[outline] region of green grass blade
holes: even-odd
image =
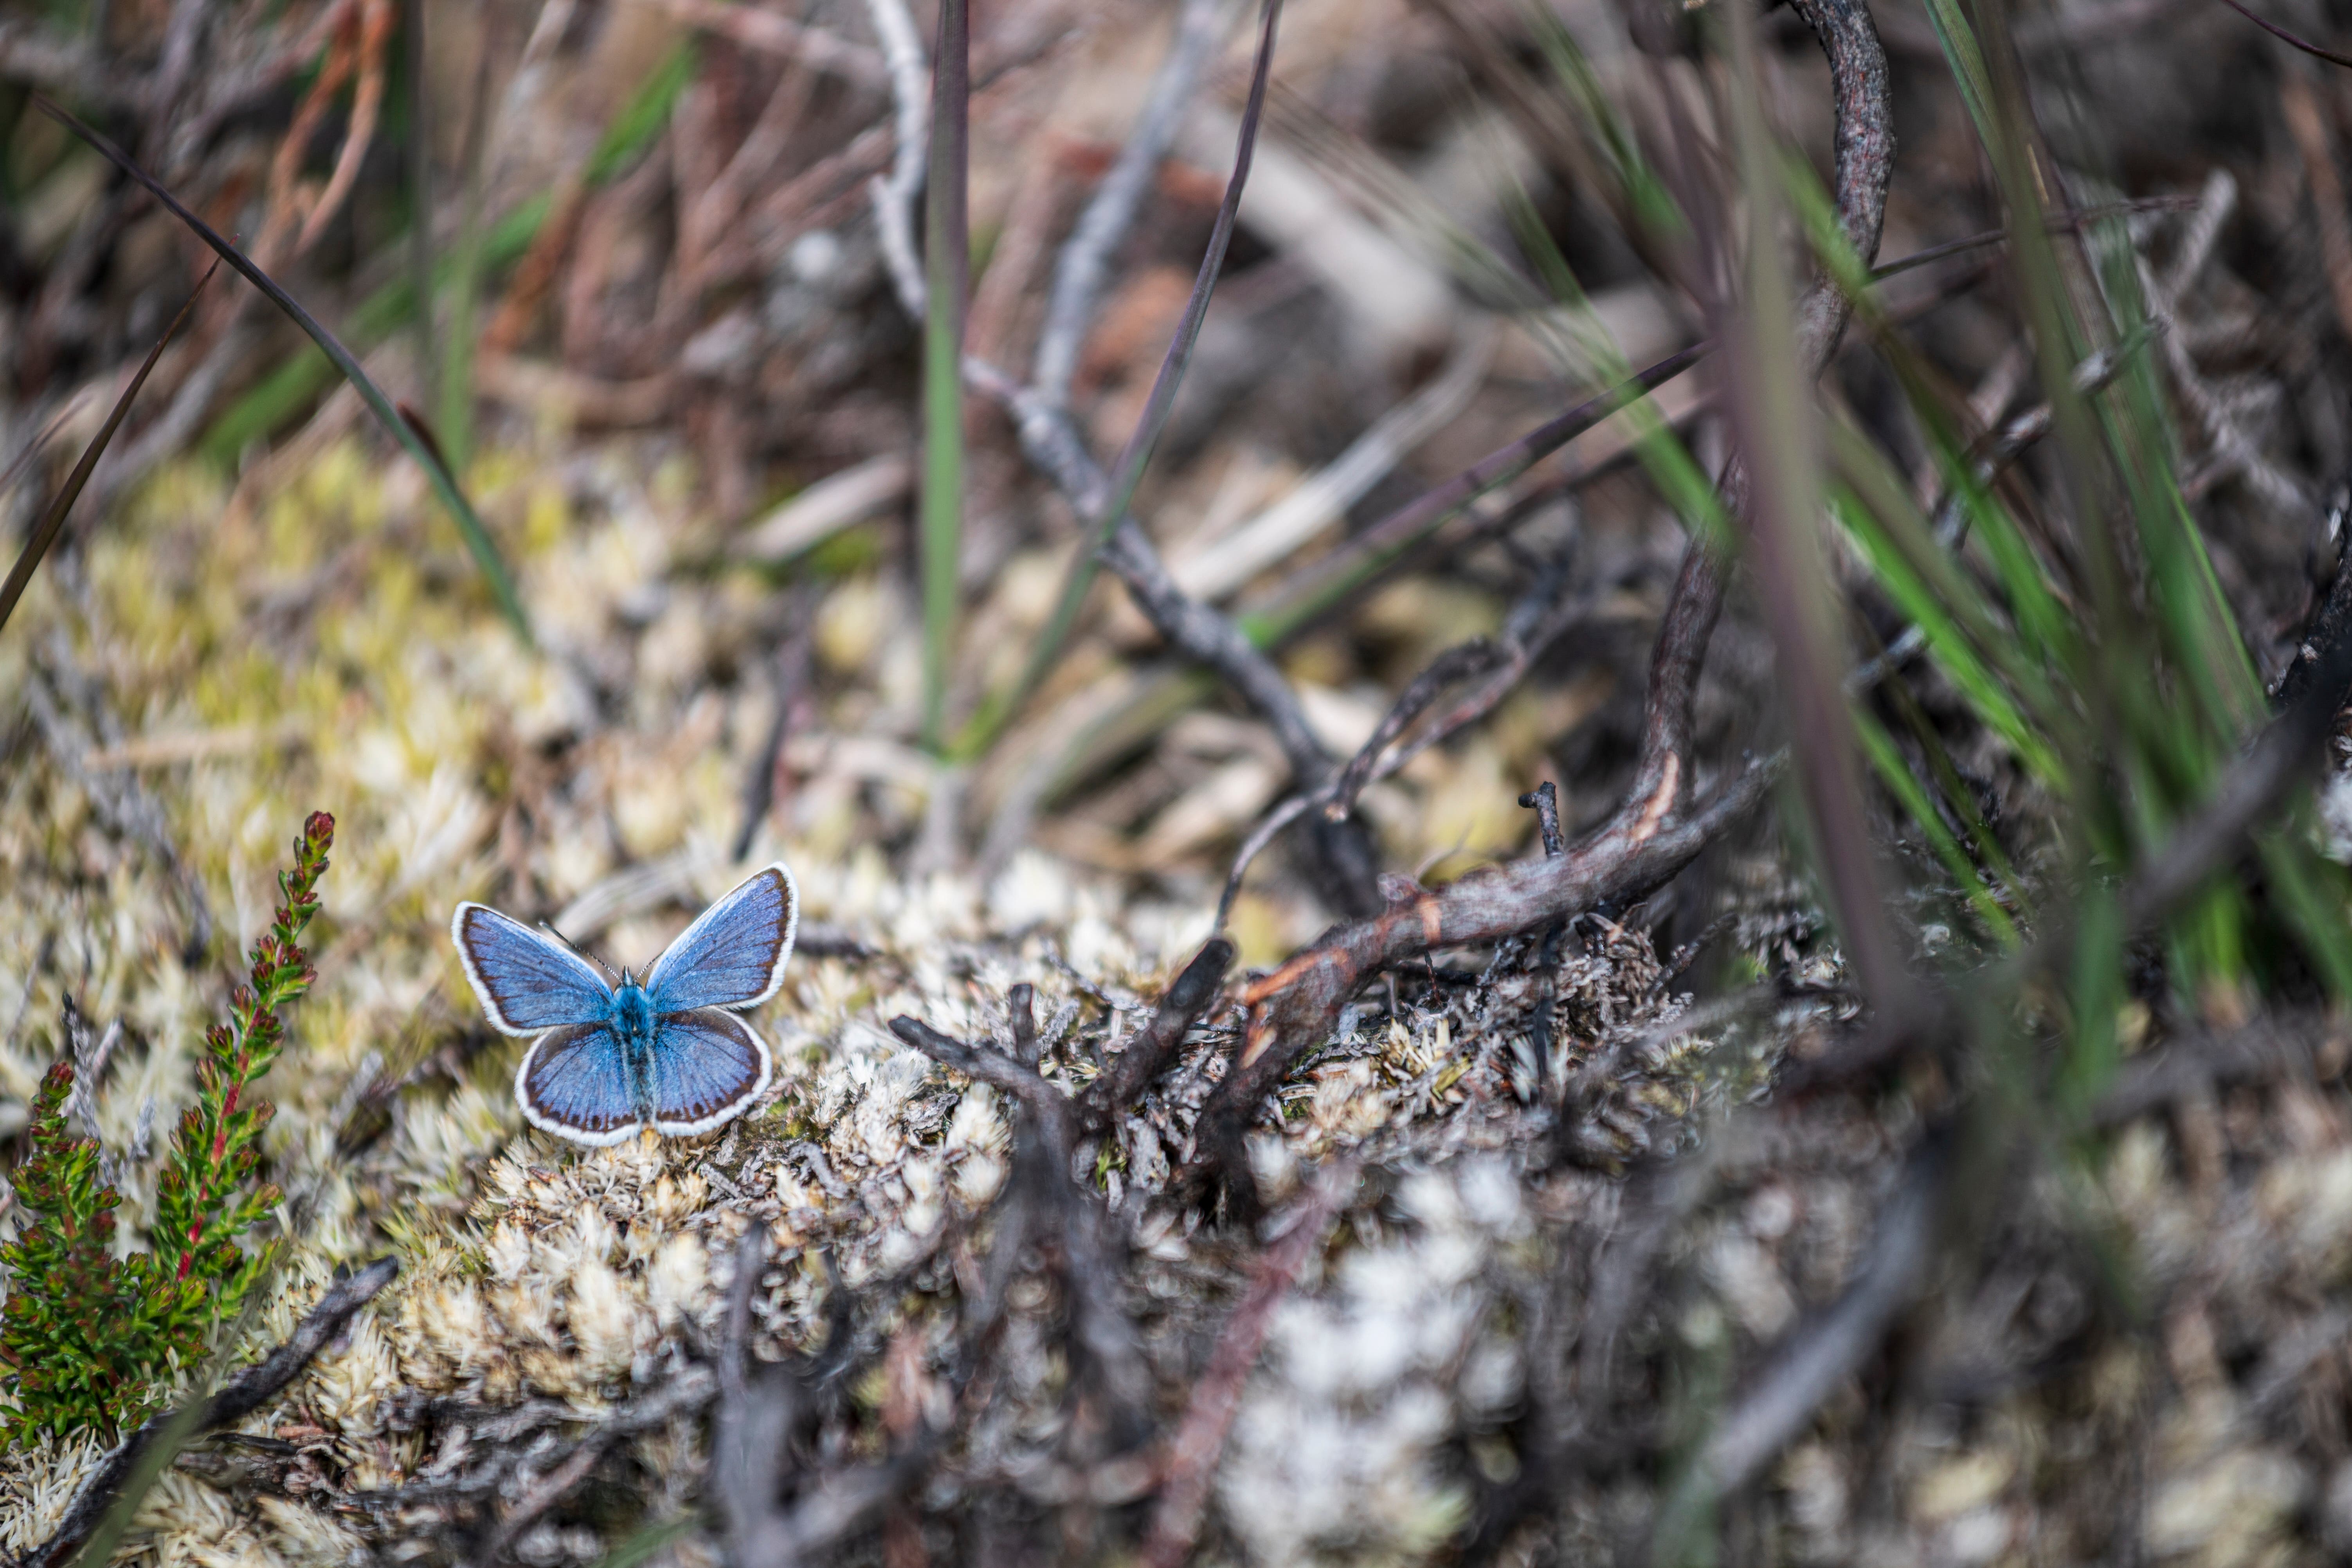
[[[1963,845],[1997,883],[2010,889],[2013,900],[2021,899],[2021,884],[1998,837],[1984,816],[1974,794],[1960,775],[1941,737],[1910,689],[1909,683],[1898,675],[1877,683],[1874,689],[1895,709],[1924,756],[1948,811],[1959,825]]]
[[[2292,830],[2262,836],[2256,846],[2274,902],[2300,947],[2338,1005],[2352,997],[2352,925],[2346,921],[2346,878],[2341,868],[2315,858],[2303,835]]]
[[[154,367],[188,317],[219,266],[217,260],[205,273],[114,404],[101,428],[86,447],[67,480],[34,528],[0,591],[0,627],[4,627],[43,558],[61,532],[67,517]]]
[[[145,189],[300,327],[358,392],[383,426],[424,469],[450,513],[513,630],[528,645],[530,640],[529,623],[512,581],[491,537],[445,464],[410,426],[347,348],[279,284],[181,202],[110,141],[38,92],[34,94],[34,103],[94,148]]]
[[[2040,670],[2020,656],[2013,637],[1973,583],[1928,538],[1924,521],[1906,510],[1907,498],[1875,468],[1883,459],[1858,432],[1832,423],[1832,451],[1847,487],[1832,491],[1832,510],[1902,615],[1919,626],[1933,658],[1983,721],[1996,732],[2030,771],[2063,792],[2072,774],[2047,737],[2065,713]]]
[[[946,700],[957,616],[964,458],[961,366],[970,255],[968,200],[969,16],[966,0],[941,0],[934,59],[929,168],[926,178],[926,275],[923,393],[925,461],[920,511],[924,677],[923,741],[936,753],[942,747]]]
[[[2055,1107],[2067,1121],[2080,1125],[2111,1079],[2118,1060],[2117,1012],[2125,997],[2122,978],[2126,923],[2112,888],[2095,881],[2084,891],[2076,914],[2068,996],[2072,1023],[2054,1087]]]
[[[1853,715],[1854,727],[1865,755],[1880,778],[1920,831],[1973,910],[2004,949],[2016,951],[2021,940],[2013,921],[1990,893],[1979,872],[1945,823],[1890,737],[1874,718],[1857,709]]]
[[[699,58],[695,40],[689,36],[674,45],[637,87],[602,133],[583,172],[584,182],[592,188],[604,185],[626,171],[666,129],[679,97],[694,79]]]
[[[1604,173],[1617,184],[1622,209],[1639,231],[1633,241],[1664,247],[1678,247],[1689,239],[1689,222],[1669,188],[1650,166],[1635,135],[1608,97],[1600,78],[1567,26],[1549,5],[1530,3],[1521,10],[1537,42],[1599,153]]]
[[[1991,110],[1993,89],[1979,45],[1957,0],[1925,0],[1925,6],[1965,107],[1981,139],[1990,144],[1997,132]]]
[[[646,1526],[615,1546],[600,1560],[595,1568],[635,1568],[686,1537],[705,1527],[705,1522],[699,1515],[689,1514],[665,1522]]]
[[[446,342],[440,353],[436,419],[441,450],[453,474],[464,471],[471,454],[474,411],[474,367],[480,277],[483,260],[483,212],[487,167],[488,122],[493,107],[487,54],[478,64],[461,164],[464,181],[459,230],[452,258]],[[420,318],[429,323],[434,311],[427,306],[420,309]]]
[[[1505,206],[1516,237],[1554,300],[1568,310],[1559,326],[1573,343],[1576,353],[1611,383],[1624,384],[1633,375],[1613,339],[1601,323],[1572,269],[1549,234],[1526,189],[1515,180],[1505,191]],[[1691,532],[1727,551],[1733,547],[1732,531],[1713,481],[1648,397],[1631,401],[1627,418],[1634,425],[1633,449],[1660,492]],[[1703,343],[1685,353],[1697,354],[1712,345]]]
[[[425,36],[425,0],[402,0],[401,16],[406,111],[403,147],[408,187],[410,223],[408,246],[412,289],[420,301],[432,298],[433,262],[431,226],[431,143],[427,129],[429,99]],[[418,386],[428,391],[438,384],[433,313],[428,308],[415,313]]]
[[[1785,186],[1818,261],[1855,304],[1856,316],[1895,375],[1936,461],[1940,479],[1959,502],[1970,531],[1980,541],[1994,567],[2011,617],[2032,658],[2079,674],[2080,647],[2073,617],[2051,588],[2048,569],[2037,551],[1979,477],[1966,437],[1939,397],[1933,376],[1915,349],[1894,328],[1867,288],[1875,274],[1863,268],[1838,217],[1833,203],[1810,165],[1793,157],[1782,160]]]

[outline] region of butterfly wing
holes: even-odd
[[[542,1035],[526,1054],[516,1077],[517,1098],[528,1121],[542,1130],[572,1142],[592,1146],[610,1146],[635,1135],[644,1120],[619,1043],[602,1022],[559,1026]]]
[[[746,1007],[765,1000],[777,991],[797,928],[797,887],[788,868],[779,861],[761,869],[704,911],[660,956],[643,982],[656,1013],[665,1016],[709,1007]]]
[[[450,929],[468,978],[492,1026],[504,1033],[520,1036],[564,1026],[603,1024],[609,1016],[613,994],[605,982],[587,962],[551,938],[483,905],[463,901],[456,909]]]
[[[772,1058],[764,1041],[742,1018],[720,1009],[706,1007],[662,1016],[656,1024],[650,1057],[655,1128],[666,1135],[685,1136],[709,1131],[741,1113],[768,1088],[772,1073]]]

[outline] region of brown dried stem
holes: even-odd
[[[1223,976],[1238,951],[1231,941],[1220,935],[1211,939],[1172,982],[1150,1024],[1130,1039],[1118,1060],[1089,1086],[1084,1099],[1087,1119],[1098,1126],[1132,1103],[1174,1056],[1186,1032],[1215,1003]]]
[[[89,1540],[158,1445],[172,1450],[192,1439],[233,1426],[276,1398],[358,1311],[398,1275],[397,1259],[382,1258],[333,1285],[302,1320],[289,1338],[258,1363],[232,1378],[202,1405],[152,1416],[119,1447],[87,1484],[50,1538],[16,1560],[12,1568],[63,1568]]]
[[[1005,1202],[1014,1211],[998,1245],[1001,1267],[1010,1268],[1024,1237],[1040,1241],[1058,1256],[1059,1272],[1068,1299],[1070,1346],[1079,1376],[1116,1451],[1133,1449],[1146,1438],[1152,1384],[1136,1328],[1121,1302],[1124,1253],[1102,1199],[1071,1176],[1080,1128],[1080,1108],[1024,1061],[956,1040],[906,1015],[891,1020],[890,1029],[900,1040],[942,1064],[1009,1093],[1017,1102],[1014,1173]],[[1003,1292],[991,1290],[991,1311]],[[1192,969],[1204,968],[1206,952]],[[1202,988],[1213,995],[1213,980]]]
[[[1223,1178],[1236,1214],[1247,1216],[1257,1208],[1243,1137],[1257,1109],[1301,1051],[1327,1036],[1347,999],[1379,970],[1445,946],[1491,942],[1559,921],[1606,899],[1638,897],[1677,873],[1722,828],[1759,798],[1770,769],[1754,767],[1703,810],[1689,809],[1693,711],[1700,667],[1723,601],[1723,570],[1701,540],[1689,546],[1658,635],[1646,699],[1642,749],[1633,788],[1614,816],[1568,853],[1469,876],[1437,892],[1421,892],[1375,917],[1334,931],[1244,993],[1250,1018],[1233,1068],[1202,1110],[1198,1142]],[[1836,102],[1835,183],[1842,224],[1865,264],[1876,254],[1895,150],[1885,59],[1864,0],[1799,0],[1797,8],[1829,58]],[[1851,301],[1831,283],[1821,282],[1799,304],[1795,333],[1799,370],[1808,382],[1826,366],[1850,316]],[[1744,514],[1748,500],[1745,471],[1736,460],[1721,486],[1733,511]]]

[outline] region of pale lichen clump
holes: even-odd
[[[1470,1511],[1463,1479],[1435,1463],[1444,1447],[1466,1434],[1494,1430],[1507,1415],[1522,1386],[1514,1340],[1490,1309],[1496,1271],[1532,1261],[1508,1256],[1531,1239],[1516,1171],[1494,1157],[1470,1157],[1448,1169],[1408,1175],[1395,1195],[1402,1224],[1339,1260],[1321,1288],[1291,1299],[1276,1321],[1263,1374],[1253,1382],[1234,1429],[1220,1494],[1226,1520],[1257,1562],[1402,1563],[1418,1561],[1457,1531]]]
[[[62,1051],[68,996],[110,1044],[89,1112],[133,1212],[151,1205],[157,1131],[186,1100],[191,1047],[226,997],[217,957],[267,921],[280,841],[312,806],[332,807],[341,826],[312,945],[320,979],[263,1089],[280,1108],[267,1150],[287,1196],[287,1262],[223,1363],[248,1362],[282,1338],[334,1273],[390,1250],[402,1275],[236,1442],[208,1444],[150,1496],[131,1551],[157,1561],[301,1563],[463,1552],[449,1509],[516,1508],[544,1444],[612,1422],[634,1481],[601,1525],[557,1507],[511,1543],[529,1563],[596,1557],[633,1519],[668,1516],[702,1500],[710,1361],[745,1234],[759,1226],[768,1259],[749,1301],[756,1355],[791,1358],[831,1342],[842,1300],[877,1303],[850,1331],[895,1357],[872,1395],[940,1405],[950,1306],[968,1286],[1014,1166],[1013,1108],[899,1045],[887,1026],[904,1012],[963,1040],[1007,1044],[1011,988],[1034,984],[1048,1080],[1076,1093],[1103,1070],[1208,931],[1206,910],[1124,894],[1024,848],[992,878],[898,871],[884,840],[919,864],[927,792],[947,786],[911,748],[919,700],[880,575],[853,575],[819,600],[816,631],[828,683],[778,760],[761,755],[775,713],[766,593],[746,576],[672,574],[695,532],[675,475],[636,476],[622,459],[485,458],[476,489],[540,614],[535,651],[515,643],[415,479],[340,447],[260,497],[175,468],[36,589],[0,658],[35,693],[29,763],[0,780],[0,966],[22,989],[0,1001],[0,1118]],[[1289,1310],[1237,1433],[1226,1498],[1236,1548],[1261,1562],[1343,1540],[1367,1556],[1423,1554],[1462,1517],[1449,1445],[1494,1426],[1516,1373],[1475,1281],[1533,1245],[1499,1188],[1529,1112],[1560,1087],[1528,1071],[1542,998],[1526,949],[1474,985],[1449,979],[1398,1008],[1360,1006],[1295,1078],[1257,1145],[1263,1196],[1285,1203],[1304,1173],[1346,1151],[1412,1170],[1389,1215],[1367,1195],[1318,1286]],[[519,1048],[480,1022],[445,931],[460,897],[549,916],[615,963],[640,964],[747,867],[781,855],[799,874],[807,927],[834,940],[793,960],[782,994],[751,1016],[779,1059],[772,1100],[714,1136],[585,1152],[524,1130],[509,1089]],[[1108,1128],[1090,1175],[1135,1268],[1154,1376],[1181,1390],[1232,1290],[1230,1241],[1202,1245],[1198,1210],[1167,1200],[1234,1033],[1231,1012],[1213,1012],[1139,1101]],[[1618,1043],[1641,1057],[1599,1105],[1594,1146],[1635,1151],[1652,1125],[1724,1095],[1704,1034],[1641,1041],[1682,1006],[1643,937],[1601,929],[1568,945],[1549,993],[1563,1061]],[[970,1436],[980,1472],[1023,1473],[1050,1460],[1071,1384],[1053,1289],[1025,1276],[1010,1289],[998,1413]],[[85,1442],[0,1455],[0,1542],[39,1540],[100,1451]],[[1307,1460],[1260,1453],[1292,1418],[1328,1426],[1337,1446],[1310,1477],[1317,1512],[1274,1523],[1262,1482]],[[736,862],[742,779],[765,765],[794,781]],[[1378,1391],[1316,1372],[1318,1342],[1358,1343],[1397,1375]]]

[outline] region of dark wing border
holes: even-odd
[[[737,1118],[760,1100],[774,1080],[774,1055],[761,1035],[743,1018],[723,1008],[705,1007],[667,1016],[661,1021],[667,1026],[684,1023],[696,1028],[739,1035],[757,1054],[760,1068],[751,1086],[711,1114],[691,1121],[664,1119],[660,1114],[658,1077],[655,1078],[656,1100],[654,1128],[667,1136],[693,1136],[712,1131]]]
[[[751,1008],[771,999],[781,988],[785,970],[796,939],[801,900],[796,880],[788,866],[780,859],[760,868],[714,902],[667,947],[646,973],[643,983],[648,993],[659,997],[667,969],[676,955],[688,952],[709,927],[724,915],[737,900],[762,878],[772,873],[780,879],[786,903],[783,928],[771,961],[765,987],[755,994],[726,1002],[698,1003],[693,1005]]]
[[[633,1097],[625,1121],[602,1131],[568,1122],[540,1109],[531,1091],[530,1078],[535,1066],[555,1051],[573,1047],[583,1035],[606,1032],[606,1025],[598,1024],[559,1026],[542,1033],[525,1054],[516,1072],[515,1098],[527,1121],[534,1127],[572,1142],[590,1147],[611,1147],[637,1136],[645,1125]]]

